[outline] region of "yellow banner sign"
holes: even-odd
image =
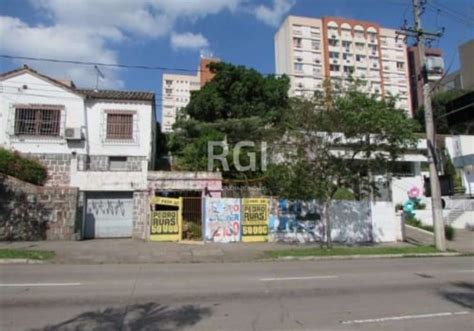
[[[170,206],[174,206],[179,207],[180,205],[180,199],[178,198],[174,198],[158,197],[154,197],[151,199],[151,203],[154,204],[165,205]]]
[[[242,241],[247,242],[254,242],[267,241],[268,229],[269,206],[270,202],[269,199],[259,198],[261,199],[243,199],[243,212]]]
[[[152,209],[150,223],[150,240],[157,241],[177,241],[181,240],[182,230],[182,198],[174,199],[175,198],[153,197],[151,200]]]
[[[179,234],[179,228],[178,211],[154,211],[152,216],[151,229],[151,235],[175,234]]]

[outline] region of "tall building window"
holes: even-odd
[[[335,39],[329,39],[328,42],[330,46],[337,46],[339,45],[339,41]]]
[[[350,74],[353,73],[354,69],[354,67],[350,66],[344,66],[343,71],[344,69],[344,73]]]
[[[294,70],[297,71],[303,71],[303,64],[301,63],[294,63]]]
[[[338,59],[339,57],[339,53],[335,52],[329,52],[329,58],[334,59]]]
[[[320,48],[320,41],[318,40],[313,40],[312,43],[312,49],[315,50],[319,50]]]
[[[293,46],[299,48],[303,47],[302,46],[302,38],[295,38],[297,37],[293,38]]]
[[[397,62],[397,69],[402,70],[404,69],[404,63],[402,62]]]
[[[338,65],[330,65],[330,71],[336,72],[340,71],[340,66]]]

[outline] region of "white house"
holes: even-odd
[[[147,169],[153,169],[155,146],[155,93],[147,92],[77,89],[72,82],[57,80],[39,73],[26,66],[0,75],[0,146],[38,158],[48,169],[48,180],[46,185],[55,186],[71,186],[79,188],[83,207],[80,233],[83,238],[142,236],[142,225],[137,210],[142,209],[147,189]]]

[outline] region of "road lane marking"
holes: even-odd
[[[338,276],[332,275],[329,275],[325,276],[317,276],[297,277],[288,277],[268,278],[264,278],[258,279],[261,281],[277,281],[296,280],[303,280],[322,279],[331,279],[338,278]]]
[[[467,311],[460,311],[458,312],[451,312],[433,313],[427,314],[411,315],[407,315],[387,317],[377,318],[373,319],[351,320],[342,321],[339,323],[346,324],[357,324],[372,323],[376,323],[388,321],[394,321],[403,320],[418,319],[427,318],[442,317],[451,316],[466,315],[471,313]]]
[[[80,283],[13,283],[9,284],[0,284],[0,287],[44,287],[51,286],[49,287],[60,286],[78,286],[83,285]]]

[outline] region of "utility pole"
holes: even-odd
[[[399,34],[415,38],[417,46],[421,72],[417,73],[417,80],[423,80],[424,110],[427,146],[428,150],[428,156],[430,179],[431,193],[432,211],[434,230],[434,242],[437,249],[441,251],[446,251],[446,246],[441,198],[441,192],[436,161],[436,136],[434,124],[431,100],[431,93],[427,75],[427,68],[425,50],[425,42],[438,38],[442,35],[443,31],[434,33],[425,31],[422,28],[421,16],[423,12],[427,0],[413,0],[413,6],[415,26],[410,28],[404,26]]]

